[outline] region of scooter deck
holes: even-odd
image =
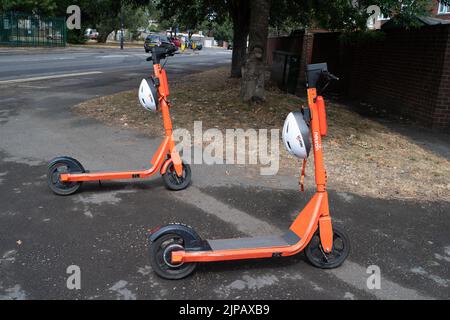
[[[259,237],[239,238],[230,239],[206,240],[213,251],[226,250],[232,250],[256,248],[264,248],[277,247],[290,246],[300,241],[300,237],[298,237],[294,232],[290,231],[282,236],[273,236],[275,235]]]

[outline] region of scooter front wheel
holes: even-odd
[[[180,263],[176,264],[171,261],[172,252],[184,250],[184,239],[180,236],[176,234],[167,234],[162,236],[150,244],[150,263],[155,273],[162,278],[172,280],[176,280],[184,278],[190,275],[195,270],[197,263]]]
[[[82,182],[64,182],[60,180],[61,174],[66,173],[84,173],[85,171],[82,165],[76,160],[72,158],[68,157],[61,157],[55,159],[51,161],[48,168],[47,177],[48,186],[55,194],[65,196],[70,195],[76,192],[80,187]]]
[[[173,161],[168,166],[166,172],[162,176],[164,182],[168,189],[176,191],[182,190],[188,187],[191,182],[192,175],[190,166],[188,164],[182,163],[182,175],[180,176],[177,175]]]
[[[345,232],[341,229],[339,227],[333,226],[333,245],[331,253],[325,253],[322,247],[320,237],[319,230],[315,233],[306,247],[304,251],[307,259],[314,266],[323,269],[330,269],[339,267],[345,260],[348,256],[350,252],[350,243],[349,238]]]

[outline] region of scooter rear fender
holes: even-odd
[[[185,250],[194,251],[208,251],[212,250],[207,241],[205,241],[195,232],[193,228],[187,225],[178,223],[172,223],[157,229],[149,235],[149,242],[151,243],[157,240],[161,237],[168,234],[176,234],[183,238],[185,243],[184,244]]]
[[[77,164],[78,164],[79,167],[83,169],[83,171],[85,171],[84,168],[81,163],[77,160],[71,157],[65,156],[59,156],[53,159],[52,159],[48,165],[48,167],[50,167],[54,165],[55,163],[60,162],[66,160],[72,161]]]

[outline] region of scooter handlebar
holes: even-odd
[[[340,78],[327,71],[324,71],[323,73],[327,78],[331,80],[335,80],[338,81],[339,79]]]
[[[174,56],[176,52],[172,50],[166,48],[158,47],[153,47],[151,51],[152,53],[152,55],[145,60],[148,61],[153,61],[154,64],[159,64],[160,60],[166,59],[166,58],[170,56]]]

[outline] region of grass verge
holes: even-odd
[[[407,137],[395,132],[378,122],[361,116],[344,105],[327,102],[328,128],[329,135],[323,141],[330,188],[344,192],[349,192],[365,196],[389,199],[441,200],[450,201],[450,164],[448,160],[428,150]],[[274,88],[267,89],[266,102],[262,105],[244,105],[239,98],[239,80],[229,78],[227,68],[219,68],[196,74],[189,75],[171,83],[172,116],[175,128],[185,128],[191,130],[195,121],[203,121],[203,129],[216,128],[223,131],[228,128],[281,129],[287,113],[297,109],[307,102],[302,98],[285,94]],[[159,115],[148,113],[138,104],[137,89],[84,102],[74,107],[76,113],[97,119],[107,124],[135,129],[150,135],[162,135],[162,123]],[[298,175],[298,161],[291,157],[280,145],[280,174]],[[308,165],[306,186],[312,188],[314,183],[312,165]]]

